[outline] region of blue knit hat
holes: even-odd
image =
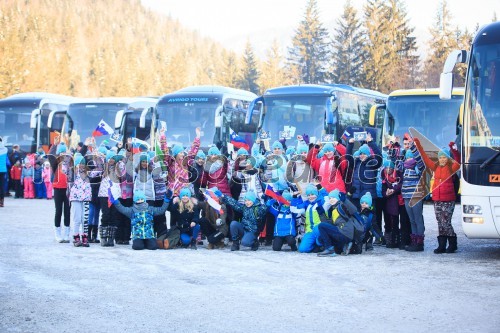
[[[290,202],[292,199],[293,198],[291,193],[289,191],[285,191],[282,193],[282,197],[286,200]]]
[[[219,149],[216,146],[212,146],[208,151],[207,155],[210,156],[217,155],[221,155],[221,153]]]
[[[60,143],[57,147],[56,154],[58,155],[66,152],[67,151],[67,147],[63,141],[62,143]]]
[[[246,192],[244,198],[246,200],[251,201],[255,203],[257,200],[257,196],[253,190],[250,190]]]
[[[275,141],[272,146],[272,149],[276,149],[279,148],[279,149],[283,150],[283,146],[281,142],[277,141]]]
[[[334,152],[335,150],[335,148],[332,143],[327,143],[323,146],[323,150],[326,154],[326,152]]]
[[[173,157],[175,158],[179,153],[183,152],[184,148],[180,145],[174,145],[171,150],[172,154]]]
[[[357,151],[353,153],[353,157],[355,158],[359,157],[360,153],[358,149]]]
[[[318,158],[322,158],[324,155],[324,150],[322,149],[318,152],[317,157]]]
[[[156,154],[154,151],[148,151],[147,153],[150,160],[153,160],[155,158]]]
[[[405,158],[406,159],[414,158],[414,155],[412,151],[408,149],[407,151],[406,149]]]
[[[308,152],[308,150],[309,150],[307,146],[303,144],[301,144],[297,146],[296,154],[300,154],[304,152]]]
[[[340,200],[340,193],[338,189],[335,189],[330,192],[329,191],[328,197],[330,198],[334,198],[338,200]]]
[[[75,153],[73,159],[74,157],[74,164],[75,166],[81,164],[83,161],[84,163],[84,158],[81,153]]]
[[[145,193],[141,190],[135,190],[133,196],[133,201],[136,203],[141,200],[144,201],[146,201],[146,197]]]
[[[308,184],[306,188],[306,194],[307,196],[311,195],[315,195],[318,196],[318,190],[315,185],[311,184]]]
[[[191,191],[187,188],[183,188],[179,193],[179,197],[181,198],[185,196],[191,197]]]
[[[108,150],[106,154],[106,161],[108,161],[114,157],[115,156],[115,152],[112,150]]]
[[[360,200],[360,204],[365,203],[369,205],[371,208],[372,204],[372,197],[370,192],[366,192],[366,194],[361,197]]]
[[[100,154],[107,155],[108,150],[107,149],[105,146],[100,146],[98,149],[98,151]]]
[[[394,169],[395,165],[391,160],[385,159],[383,162],[383,167],[385,168],[389,168]]]
[[[206,157],[205,153],[201,150],[200,149],[196,155],[196,159],[206,159]]]
[[[360,154],[364,154],[368,156],[372,155],[371,154],[370,148],[367,146],[369,145],[363,144],[358,150]]]
[[[445,148],[442,148],[438,153],[438,158],[442,157],[451,158],[449,150]]]
[[[141,154],[140,152],[139,160],[140,162],[145,161],[149,161],[149,157],[147,153],[146,152],[142,152]]]
[[[237,152],[237,156],[248,155],[249,155],[248,151],[246,149],[242,148],[240,148]]]
[[[295,148],[291,147],[289,147],[288,149],[287,147],[286,154],[287,155],[291,155],[295,153]]]

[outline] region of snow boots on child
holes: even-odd
[[[435,254],[439,254],[447,252],[446,251],[447,236],[439,236],[437,237],[438,243],[438,249],[437,247],[434,251]]]
[[[446,253],[452,253],[456,252],[458,248],[457,247],[457,237],[456,235],[454,236],[448,236],[448,243],[449,245],[447,249],[446,248]]]

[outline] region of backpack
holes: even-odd
[[[160,234],[157,238],[157,242],[158,248],[163,249],[172,249],[176,247],[180,240],[180,233],[181,235],[179,228],[178,228],[174,226],[169,230],[161,235]]]

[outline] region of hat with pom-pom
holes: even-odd
[[[324,151],[322,148],[318,153],[317,156],[317,158],[322,158],[323,157],[325,152]]]
[[[153,160],[156,156],[156,155],[155,151],[148,151],[147,153],[150,160]]]
[[[78,165],[83,163],[81,162],[84,162],[84,158],[81,153],[75,153],[73,159],[74,157],[74,165]]]
[[[449,150],[445,148],[442,148],[438,153],[438,158],[442,157],[451,158]]]
[[[272,146],[272,149],[279,149],[283,150],[283,146],[281,142],[277,141],[275,141]]]
[[[212,146],[208,151],[207,155],[209,156],[220,155],[221,153],[219,149],[215,146]]]
[[[306,194],[307,196],[312,195],[316,195],[317,197],[319,193],[318,190],[316,186],[312,184],[308,184],[306,188]]]
[[[248,190],[245,194],[244,199],[250,201],[251,201],[255,203],[257,201],[257,197],[256,193],[252,190]]]
[[[282,193],[282,197],[286,200],[290,202],[292,199],[293,198],[291,193],[287,190]]]
[[[309,150],[307,146],[303,144],[301,144],[297,146],[296,152],[297,154],[301,154],[305,152],[309,152],[307,151]]]
[[[293,147],[289,147],[288,149],[287,147],[286,154],[287,155],[291,155],[295,154],[295,148]]]
[[[370,192],[366,192],[366,194],[361,197],[360,200],[360,204],[365,203],[369,205],[367,206],[372,206],[372,196]]]
[[[244,148],[240,148],[237,152],[237,156],[240,156],[249,155],[249,152]]]
[[[330,191],[328,195],[329,198],[333,198],[339,200],[340,200],[340,191],[337,189],[333,189],[335,190]]]
[[[180,153],[184,151],[184,148],[180,145],[174,145],[171,150],[172,154],[172,155],[174,158]]]
[[[323,150],[325,153],[330,152],[334,152],[335,150],[335,148],[332,143],[327,143],[323,146]]]
[[[358,150],[360,155],[363,154],[369,156],[371,155],[371,152],[369,146],[365,144],[363,144]]]
[[[145,193],[141,190],[135,190],[133,196],[133,201],[136,203],[142,202],[146,201],[146,197]]]
[[[196,155],[196,159],[206,159],[206,157],[205,153],[201,150],[200,149]]]
[[[67,147],[65,143],[64,142],[60,143],[57,147],[56,154],[58,155],[66,152],[67,151]]]
[[[149,161],[149,157],[148,153],[144,152],[141,152],[139,156],[139,160],[140,162],[144,161],[148,162]]]
[[[405,158],[405,159],[409,159],[414,158],[414,155],[412,151],[408,149],[407,151],[406,149]]]
[[[383,167],[385,168],[389,168],[394,169],[395,165],[394,162],[388,159],[385,159],[383,162]]]
[[[98,152],[101,154],[106,155],[108,151],[105,146],[101,146],[98,148]]]
[[[190,198],[192,194],[191,193],[190,189],[188,188],[183,188],[179,193],[179,197],[181,198],[185,196],[189,197]]]

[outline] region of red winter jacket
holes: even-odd
[[[439,163],[432,161],[425,152],[419,144],[417,144],[417,148],[418,148],[421,155],[426,166],[434,172],[434,182],[431,190],[432,192],[432,200],[445,202],[450,201],[455,201],[456,197],[455,192],[452,175],[460,169],[460,164],[454,160],[449,159],[445,166],[440,166]]]
[[[325,154],[321,159],[316,158],[320,147],[316,146],[309,151],[306,161],[314,170],[320,179],[321,186],[328,192],[337,188],[341,192],[346,193],[346,188],[344,180],[346,171],[347,163],[344,158],[347,149],[342,144],[338,144],[335,148],[341,157],[334,155],[332,159],[328,159]]]

